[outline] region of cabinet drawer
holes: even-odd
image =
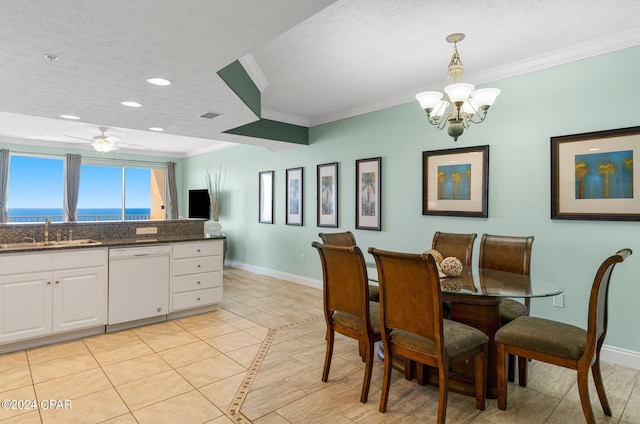
[[[217,287],[208,289],[194,291],[176,294],[172,295],[172,311],[188,308],[191,308],[213,304],[222,301],[222,287]]]
[[[85,268],[100,266],[106,266],[107,262],[107,248],[83,248],[81,249],[76,249],[63,252],[55,252],[53,260],[53,269],[56,270],[64,269]]]
[[[31,253],[5,254],[0,255],[0,275],[5,275],[29,273],[44,271],[51,271],[53,262],[53,255],[50,253],[44,253],[35,252]]]
[[[213,241],[197,242],[177,243],[173,245],[173,258],[179,259],[183,258],[198,257],[218,255],[222,255],[223,251],[223,244],[222,240],[215,240]]]
[[[207,256],[203,257],[173,260],[173,275],[176,276],[217,271],[222,269],[222,256]]]
[[[188,291],[218,287],[222,287],[222,271],[213,272],[175,277],[173,280],[172,293],[179,293]]]

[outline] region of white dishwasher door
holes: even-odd
[[[108,324],[115,324],[164,315],[169,312],[169,304],[170,246],[166,245],[152,246],[109,249],[109,291]]]

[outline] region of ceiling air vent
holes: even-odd
[[[219,116],[219,114],[210,112],[207,112],[200,116],[201,118],[212,119],[218,116]]]

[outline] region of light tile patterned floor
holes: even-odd
[[[148,423],[222,424],[227,423],[414,423],[435,422],[437,407],[437,389],[404,380],[399,372],[394,374],[387,413],[381,414],[378,410],[383,363],[376,361],[368,404],[358,402],[364,369],[354,341],[337,336],[329,382],[320,382],[325,348],[321,293],[317,290],[231,268],[225,268],[225,301],[219,310],[200,315],[44,347],[0,355],[0,399],[33,400],[39,405],[46,400],[61,400],[62,404],[35,410],[0,410],[0,423],[109,423],[113,424]],[[517,423],[583,423],[574,372],[532,361],[528,388],[509,385],[509,410],[499,411],[495,400],[488,400],[486,411],[475,410],[473,398],[450,393],[446,422],[482,424]],[[614,415],[604,418],[592,385],[592,402],[598,423],[640,424],[640,371],[611,364],[603,364],[605,384]],[[64,400],[71,400],[71,409],[65,407]]]

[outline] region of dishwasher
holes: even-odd
[[[155,245],[153,246],[113,248],[109,250],[109,277],[108,310],[108,324],[111,325],[167,315],[169,307],[170,245]]]

